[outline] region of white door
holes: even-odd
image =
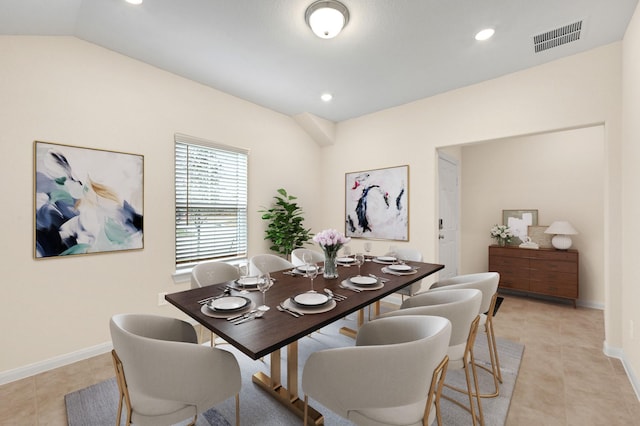
[[[456,160],[446,157],[439,153],[438,167],[439,185],[439,220],[438,224],[439,230],[439,263],[445,265],[445,268],[438,273],[438,280],[452,277],[458,274],[458,251],[459,207],[458,164]]]

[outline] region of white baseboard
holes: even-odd
[[[604,354],[610,357],[617,358],[622,362],[623,366],[636,395],[636,397],[640,402],[640,382],[636,376],[631,365],[627,360],[622,349],[609,346],[605,340],[603,346],[603,350]]]
[[[44,372],[80,361],[111,351],[113,347],[111,342],[107,342],[102,344],[87,348],[71,353],[63,355],[39,362],[0,373],[0,385],[8,383],[22,379]]]

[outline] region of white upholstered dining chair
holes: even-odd
[[[199,263],[192,268],[191,277],[191,288],[197,288],[221,283],[234,280],[240,278],[240,272],[236,266],[226,263],[218,261],[207,261]]]
[[[472,414],[472,424],[484,424],[484,420],[478,385],[477,376],[474,360],[473,347],[479,319],[478,312],[482,299],[482,291],[475,289],[453,289],[434,292],[425,292],[409,298],[403,302],[400,309],[384,314],[381,318],[397,317],[407,315],[421,315],[440,316],[446,318],[451,322],[452,328],[447,354],[449,358],[448,371],[463,369],[465,374],[467,389],[462,389],[452,387],[452,389],[467,394],[469,402],[468,407],[461,404],[457,404]],[[439,400],[436,399],[437,412],[439,412]],[[474,405],[478,407],[476,412]]]
[[[321,252],[309,249],[303,248],[297,248],[292,251],[291,256],[291,261],[294,266],[301,266],[305,264],[303,257],[304,254],[307,253],[311,254],[312,258],[312,262],[317,263],[324,262],[324,254]]]
[[[250,260],[250,275],[255,276],[265,273],[270,273],[276,271],[293,268],[294,266],[291,262],[279,256],[272,254],[261,254],[253,256]]]
[[[235,266],[224,262],[216,261],[205,261],[199,263],[192,268],[191,275],[191,288],[193,289],[222,283],[240,278],[240,270]],[[210,336],[211,347],[216,345],[216,335],[211,331]],[[205,328],[200,324],[200,332],[201,342],[203,339],[202,334]]]
[[[401,316],[403,317],[377,319],[365,324],[359,329],[356,339],[356,346],[322,350],[311,354],[303,368],[302,385],[305,395],[305,426],[309,397],[314,399],[341,416],[359,425],[428,425],[435,418],[433,396],[438,382],[446,370],[446,354],[451,331],[451,324],[447,319],[440,317],[418,316]]]
[[[488,345],[491,366],[491,370],[480,364],[477,366],[493,375],[494,389],[491,393],[482,393],[480,397],[495,397],[499,395],[499,383],[502,383],[502,378],[495,334],[493,326],[493,320],[500,276],[498,272],[482,272],[469,274],[460,275],[434,283],[428,291],[439,291],[445,289],[453,289],[474,288],[482,291],[483,296],[479,311],[480,318],[479,329],[485,331]]]
[[[422,253],[418,250],[414,248],[410,247],[406,247],[390,246],[389,251],[386,255],[389,256],[393,256],[400,260],[405,261],[412,261],[421,262],[423,261],[423,257]],[[412,296],[420,291],[422,283],[422,280],[421,280],[395,292],[401,294],[403,301],[405,296]]]
[[[239,394],[241,386],[241,376],[238,362],[230,352],[197,344],[196,332],[190,324],[182,320],[160,316],[139,314],[118,314],[110,319],[110,330],[114,349],[112,353],[119,391],[119,401],[117,422],[119,426],[124,401],[127,417],[126,424],[161,426],[171,425],[193,417],[194,425],[198,414],[235,395],[236,403],[236,425],[239,425]]]

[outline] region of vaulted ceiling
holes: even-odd
[[[638,0],[340,0],[350,11],[350,20],[341,34],[332,39],[320,39],[311,32],[304,19],[305,10],[313,0],[146,0],[138,7],[121,0],[1,0],[0,5],[0,35],[70,35],[104,47],[282,113],[293,116],[306,113],[338,122],[500,76],[621,40]],[[578,32],[572,41],[538,52],[534,47],[534,36],[577,23],[569,31]],[[496,29],[494,37],[484,42],[475,41],[474,35],[486,26]],[[333,93],[333,100],[324,103],[319,97],[324,92]]]

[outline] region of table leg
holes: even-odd
[[[357,333],[357,329],[355,330],[352,329],[348,327],[343,327],[338,331],[342,334],[355,339]],[[357,314],[357,327],[358,329],[363,325],[364,321],[364,309],[360,309]]]
[[[280,349],[270,354],[271,370],[271,378],[262,372],[255,373],[251,380],[299,417],[304,419],[304,401],[299,398],[298,393],[298,342],[293,342],[287,346],[287,389],[281,383],[281,360]],[[324,419],[321,413],[309,405],[307,414],[309,424],[316,425],[324,425]]]

